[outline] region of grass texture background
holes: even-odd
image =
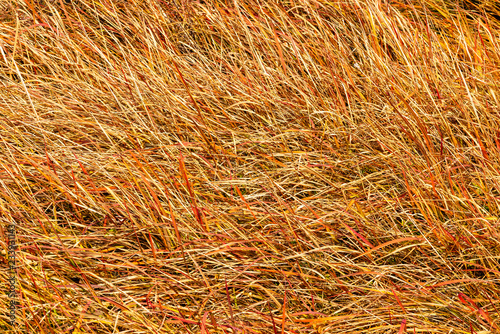
[[[398,1],[255,0],[205,1],[129,0],[0,0],[0,199],[1,291],[8,291],[7,224],[17,221],[19,307],[17,328],[8,325],[8,297],[0,296],[0,327],[3,333],[405,333],[496,333],[500,331],[500,227],[500,114],[500,28],[497,3],[440,0]]]

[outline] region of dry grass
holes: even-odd
[[[1,288],[6,292],[8,275],[6,223],[17,221],[19,303],[17,333],[493,333],[500,332],[500,172],[500,66],[500,24],[494,1],[479,6],[448,0],[393,1],[327,0],[258,1],[78,0],[0,0],[0,206],[2,259]],[[10,332],[7,310],[9,301],[5,293],[0,299],[2,333]]]

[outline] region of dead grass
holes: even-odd
[[[500,92],[500,26],[494,1],[477,6],[445,0],[397,1],[334,1],[312,0],[269,1],[67,0],[1,0],[0,5],[0,217],[2,221],[2,289],[6,292],[8,275],[6,223],[17,221],[19,303],[17,332],[38,333],[492,333],[500,332],[500,231],[500,118],[498,111]],[[0,298],[2,332],[9,332],[6,294]]]

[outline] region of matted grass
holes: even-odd
[[[500,332],[500,230],[500,114],[500,26],[495,1],[479,5],[443,0],[400,1],[316,0],[264,1],[70,0],[0,0],[0,151],[1,287],[7,292],[7,223],[17,221],[19,320],[15,332],[8,324],[8,295],[0,296],[2,333],[345,333],[491,333]]]

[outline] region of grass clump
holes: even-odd
[[[444,0],[400,1],[339,1],[305,0],[275,1],[52,0],[0,1],[0,217],[2,221],[2,286],[6,292],[8,275],[6,223],[17,221],[19,306],[17,328],[8,325],[8,296],[0,298],[2,331],[37,333],[492,333],[500,332],[499,240],[500,92],[498,5],[494,2],[459,2]]]

